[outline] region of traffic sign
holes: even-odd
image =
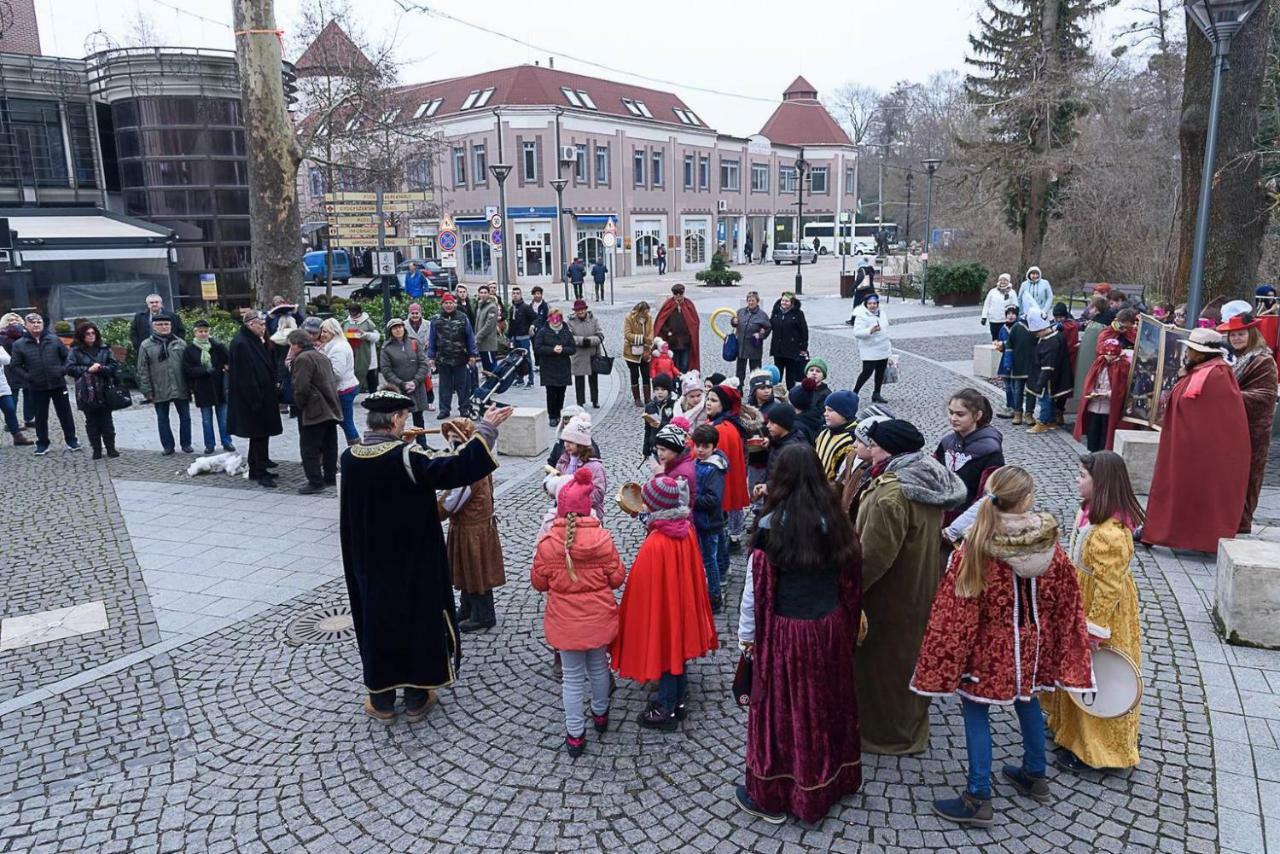
[[[492,256],[497,257],[501,257],[503,253],[503,247],[500,245],[494,245],[491,250]]]
[[[442,218],[440,224],[440,231],[443,232],[454,231],[455,227],[454,222],[451,216],[446,214]]]
[[[325,203],[325,210],[327,214],[376,214],[379,208],[372,203]],[[419,207],[411,203],[392,203],[382,205],[382,212],[387,213],[409,213],[418,211]]]
[[[503,223],[503,219],[501,215],[495,212],[489,219],[489,222],[491,229],[497,230],[502,228]]]
[[[490,241],[492,246],[497,247],[501,247],[503,240],[503,233],[501,229],[496,228],[490,232]]]
[[[442,250],[451,252],[457,249],[457,236],[455,232],[451,231],[441,231],[438,237],[438,244]]]
[[[396,268],[395,253],[391,251],[380,251],[373,253],[375,257],[374,261],[377,275],[382,276],[394,276],[396,273]]]
[[[433,197],[432,192],[401,192],[397,193],[384,193],[383,198],[384,202],[408,202],[415,201],[424,202],[431,201]]]
[[[376,201],[376,194],[371,192],[331,192],[324,195],[325,202],[372,202]]]
[[[457,268],[457,261],[456,252],[452,250],[446,250],[442,248],[440,260],[441,266],[445,268]]]
[[[614,220],[610,218],[607,223],[605,229],[606,234],[616,234],[616,225]]]

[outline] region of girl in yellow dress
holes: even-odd
[[[1107,646],[1126,654],[1141,668],[1141,633],[1137,590],[1129,567],[1134,554],[1134,530],[1144,522],[1144,513],[1133,492],[1123,458],[1110,451],[1099,451],[1081,457],[1077,486],[1083,503],[1071,535],[1071,556],[1077,568],[1091,646]],[[1054,692],[1045,704],[1050,728],[1059,747],[1055,752],[1055,765],[1062,770],[1073,772],[1101,768],[1129,768],[1139,764],[1138,743],[1140,707],[1117,719],[1104,719],[1088,715],[1061,692]]]

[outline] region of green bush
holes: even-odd
[[[723,252],[718,251],[713,254],[710,266],[707,270],[696,272],[696,279],[706,285],[711,286],[736,286],[743,276],[739,271],[728,269]]]
[[[930,296],[949,294],[966,294],[982,295],[990,272],[982,265],[973,261],[965,263],[938,263],[930,265],[927,272],[927,291]]]

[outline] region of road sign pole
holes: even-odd
[[[380,183],[376,188],[376,206],[378,241],[378,248],[380,252],[385,250],[385,222],[383,212],[383,200],[384,190]],[[386,275],[380,275],[381,283],[383,310],[383,328],[390,321],[391,315],[390,286],[389,279]]]

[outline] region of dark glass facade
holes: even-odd
[[[97,187],[93,156],[94,142],[87,102],[45,100],[33,98],[3,97],[0,101],[0,186],[69,187],[73,176],[79,187]],[[63,124],[64,112],[66,121],[65,134]]]
[[[221,299],[236,301],[249,299],[250,238],[248,172],[240,101],[232,98],[157,96],[119,100],[111,104],[111,125],[114,131],[115,156],[125,213],[174,229],[178,237],[178,301],[194,305],[201,300],[200,273],[215,273]]]

